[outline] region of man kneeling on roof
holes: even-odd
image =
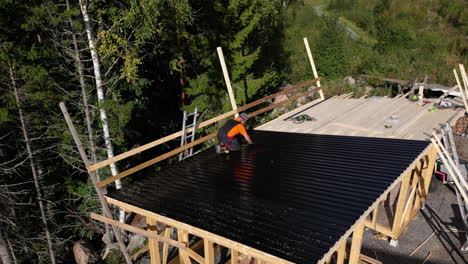
[[[236,151],[240,150],[240,143],[237,137],[241,134],[249,144],[253,144],[253,143],[245,128],[244,123],[248,120],[248,115],[245,113],[241,113],[238,118],[235,118],[227,121],[219,130],[217,136],[219,144],[216,147],[216,151],[219,153],[227,153],[230,151]]]

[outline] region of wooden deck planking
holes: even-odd
[[[445,109],[438,109],[432,112],[428,111],[434,104],[428,104],[424,106],[420,106],[416,102],[412,102],[403,97],[393,98],[374,98],[376,97],[354,99],[350,97],[350,93],[338,96],[332,97],[322,102],[316,100],[286,113],[255,129],[290,132],[340,135],[374,137],[399,138],[404,139],[420,139],[427,140],[432,130],[439,128],[441,124],[452,121],[463,114],[463,110]],[[290,120],[284,120],[287,118],[302,114],[306,114],[317,120],[295,124]],[[399,120],[395,121],[389,120],[392,115],[397,115]],[[386,128],[385,125],[390,125],[390,128]]]

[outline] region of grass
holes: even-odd
[[[363,39],[361,40],[363,40],[369,44],[373,45],[377,43],[378,41],[365,31],[361,28],[359,27],[351,21],[344,17],[340,17],[339,20],[351,29]]]
[[[371,45],[377,44],[377,40],[371,36],[366,31],[359,27],[351,21],[346,18],[341,16],[340,18],[339,16],[339,21],[352,30],[365,42]],[[320,6],[324,7],[328,1],[326,0],[304,0],[305,5],[310,7],[313,8]],[[329,16],[333,14],[323,8],[320,8],[320,11],[325,14]]]
[[[312,7],[315,7],[324,5],[329,1],[325,0],[304,0],[305,5]]]

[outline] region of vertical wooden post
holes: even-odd
[[[314,76],[314,78],[318,78],[318,74],[316,68],[312,55],[309,44],[307,38],[304,38],[304,42],[308,56]],[[321,100],[324,100],[325,98],[322,89],[320,89],[319,92]],[[321,84],[320,81],[317,81],[317,87],[321,88]]]
[[[177,229],[179,243],[180,242],[187,244],[188,247],[189,245],[188,233],[180,229]],[[183,249],[179,249],[179,256],[182,264],[191,264],[191,262],[187,252]]]
[[[459,66],[461,73],[462,78],[464,85],[466,96],[468,100],[468,78],[466,74],[466,71],[463,64],[459,64]]]
[[[419,86],[418,99],[420,104],[422,104],[423,100],[424,86],[422,85]]]
[[[162,255],[163,253],[162,260],[162,264],[167,264],[168,258],[168,248],[170,246],[166,243],[164,243],[163,246]],[[170,238],[173,228],[168,226],[167,225],[164,231],[164,237],[169,238]]]
[[[218,55],[221,65],[225,81],[227,87],[230,100],[232,107],[233,110],[237,111],[237,107],[234,94],[232,88],[230,79],[225,62],[223,52],[221,47],[217,47],[217,51]],[[237,112],[234,117],[238,117],[239,116]]]
[[[238,264],[238,262],[239,256],[238,251],[234,250],[236,249],[231,249],[231,263],[229,264]]]
[[[465,108],[465,109],[468,113],[468,105],[467,100],[468,92],[465,96],[465,90],[463,86],[462,86],[457,73],[456,69],[457,68],[453,69],[454,75],[458,86],[460,90],[461,96],[462,94],[462,100],[464,104]],[[462,79],[463,77],[463,72],[462,74]],[[468,90],[468,87],[467,88]]]
[[[420,190],[422,193],[420,194],[421,198],[417,198],[417,202],[416,204],[418,207],[422,207],[425,204],[430,185],[432,178],[433,172],[435,167],[435,163],[437,156],[437,152],[436,148],[432,145],[429,150],[427,154],[426,165],[422,172],[421,179],[422,186],[420,186]],[[419,206],[418,205],[417,203],[420,203]]]
[[[75,143],[79,151],[81,157],[84,163],[85,167],[89,167],[91,163],[90,162],[81,142],[65,105],[62,101],[59,105],[64,116],[68,127],[71,133]],[[97,184],[98,182],[96,178],[95,172],[88,172],[88,173],[97,193],[104,213],[106,217],[113,219],[112,213],[108,204],[104,196],[102,188],[98,187]],[[115,226],[111,226],[118,243],[120,250],[124,256],[127,264],[131,264],[133,263],[131,259],[121,235],[120,231]]]
[[[372,225],[374,230],[376,229],[377,219],[378,211],[380,204],[380,202],[374,209],[372,215]]]
[[[161,261],[159,247],[159,242],[156,240],[149,238],[148,237],[149,242],[150,258],[151,264],[161,264]],[[157,230],[156,228],[157,222],[154,218],[146,217],[147,227],[148,231],[157,234]]]
[[[337,264],[344,264],[344,262],[346,255],[346,247],[347,243],[346,239],[345,239],[340,246],[337,252]]]
[[[204,252],[205,264],[214,264],[215,259],[214,252],[214,247],[213,242],[210,241],[205,238],[204,239]],[[232,256],[231,257],[232,259]]]
[[[393,239],[397,239],[401,226],[400,224],[403,212],[405,206],[405,202],[407,197],[408,189],[410,181],[414,172],[414,169],[408,172],[404,177],[402,181],[399,193],[396,210],[394,216],[392,231]]]
[[[364,222],[360,222],[362,223],[358,223],[353,233],[352,238],[352,242],[350,251],[350,255],[349,264],[358,264],[359,262],[361,249],[362,241],[364,230]]]

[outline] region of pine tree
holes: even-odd
[[[210,23],[209,17],[214,16],[219,18],[219,25],[212,31],[202,33],[207,35],[202,38],[196,33],[192,39],[191,43],[201,43],[203,47],[196,44],[191,46],[192,54],[201,54],[197,59],[200,63],[192,69],[196,74],[190,81],[189,94],[195,98],[190,109],[196,106],[203,111],[208,110],[208,116],[231,110],[219,62],[215,52],[217,45],[222,47],[226,62],[234,89],[235,97],[238,105],[242,105],[267,93],[279,84],[279,76],[274,62],[265,58],[272,58],[272,54],[268,54],[265,48],[273,38],[278,29],[278,19],[283,1],[266,1],[262,0],[248,1],[231,1],[227,4],[222,4],[222,1],[214,0],[205,4],[213,7],[202,14],[200,20],[201,24],[198,24],[200,33],[208,27],[202,23]]]

